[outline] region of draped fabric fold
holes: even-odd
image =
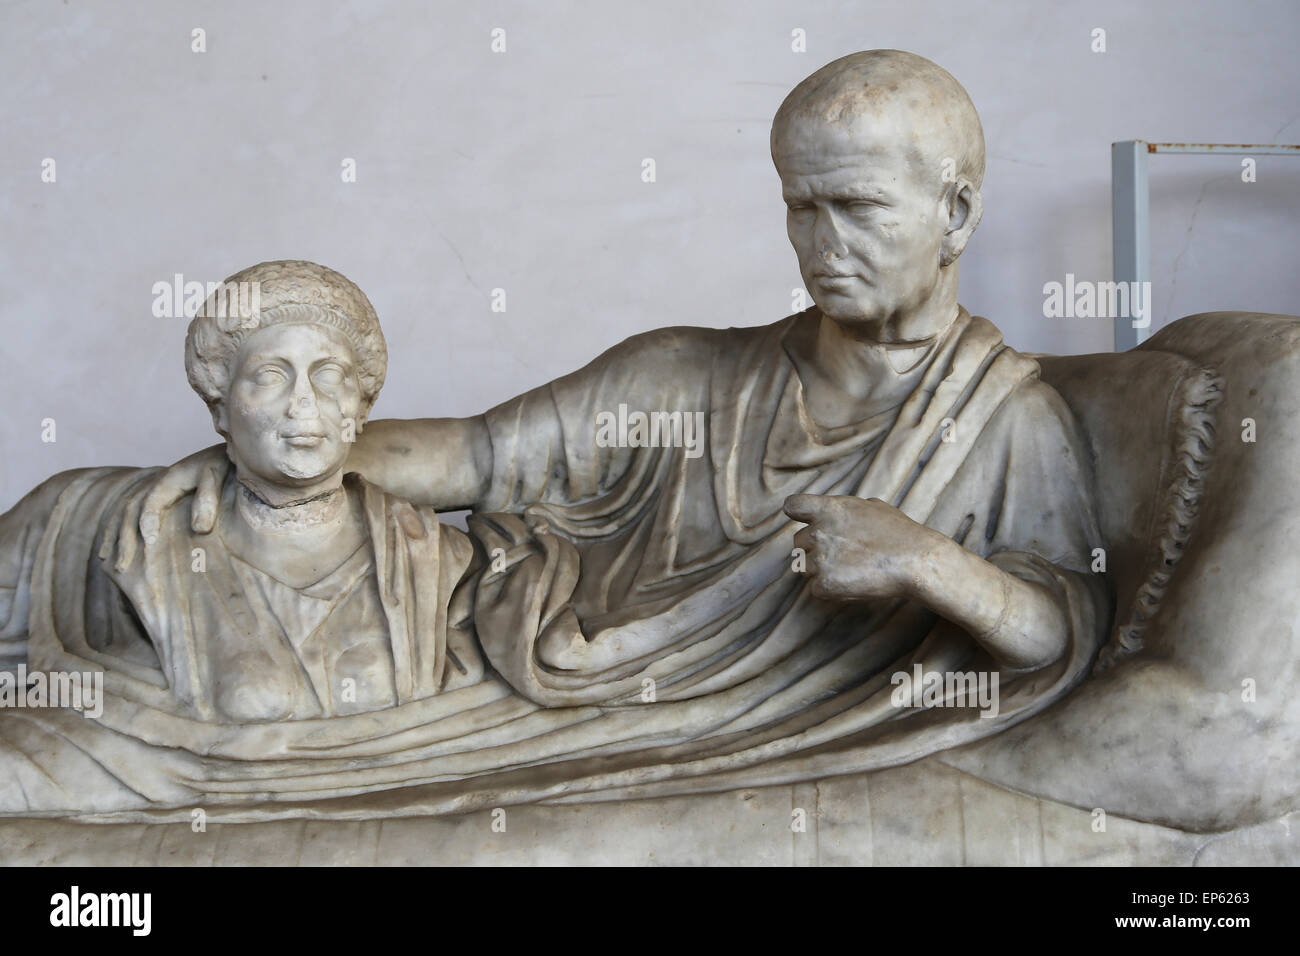
[[[1108,622],[1110,607],[1089,555],[1099,546],[1088,461],[1075,423],[1057,394],[1037,380],[1037,364],[1007,348],[992,324],[962,311],[906,375],[906,400],[849,426],[824,430],[811,417],[785,338],[816,311],[752,330],[669,329],[630,340],[579,371],[488,413],[495,465],[486,507],[469,519],[479,552],[427,513],[369,487],[365,500],[378,590],[393,652],[396,702],[362,712],[239,723],[215,719],[204,653],[191,639],[206,596],[180,562],[205,540],[188,532],[188,500],[168,514],[175,546],[147,554],[128,575],[111,571],[114,522],[130,520],[154,473],[131,470],[92,470],[68,485],[40,529],[30,588],[30,667],[104,670],[109,699],[99,721],[58,710],[0,711],[0,813],[72,813],[87,819],[170,819],[199,804],[218,819],[447,813],[524,802],[611,798],[751,786],[887,767],[995,733],[1052,704],[1086,676]],[[914,670],[996,672],[979,645],[925,608],[897,600],[843,605],[814,598],[794,565],[792,523],[781,507],[796,492],[878,497],[1051,595],[1071,625],[1067,651],[1057,662],[1033,673],[1002,673],[997,714],[988,717],[947,697],[899,706],[893,676]],[[596,416],[619,407],[705,416],[702,447],[603,447],[596,439]],[[415,600],[431,580],[437,582],[437,601]],[[98,527],[94,536],[64,533],[71,527]]]

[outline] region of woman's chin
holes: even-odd
[[[267,501],[277,504],[310,498],[335,486],[342,477],[342,469],[314,469],[283,466],[274,476],[260,475],[240,476],[241,482]]]
[[[307,453],[287,456],[276,462],[277,480],[291,487],[302,487],[323,482],[342,472],[342,463],[331,461],[327,462],[320,460],[320,456]]]

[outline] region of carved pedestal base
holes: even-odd
[[[598,804],[507,808],[502,829],[487,811],[463,816],[362,821],[282,821],[257,824],[209,824],[202,833],[185,824],[90,825],[48,820],[0,820],[0,860],[7,864],[128,865],[419,865],[423,864],[682,865],[1300,865],[1300,815],[1220,834],[1193,834],[1109,815],[1101,832],[1091,812],[1007,791],[930,759],[892,770],[810,783],[706,795]]]

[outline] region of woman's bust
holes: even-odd
[[[180,711],[201,720],[239,724],[342,715],[387,708],[478,679],[483,670],[468,627],[458,631],[452,597],[474,560],[467,536],[440,524],[433,510],[412,505],[345,471],[349,454],[385,379],[386,348],[374,310],[360,289],[339,273],[305,261],[265,262],[230,277],[191,321],[184,359],[190,383],[206,402],[231,462],[212,532],[198,535],[190,529],[188,499],[166,513],[157,538],[130,560],[101,560],[100,567],[130,606],[115,612],[109,591],[87,586],[87,603],[101,605],[90,613],[101,649],[139,661],[146,642]],[[97,522],[101,527],[132,511],[140,489],[115,498]],[[245,283],[253,308],[236,312],[223,292]]]

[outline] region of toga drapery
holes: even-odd
[[[819,319],[814,309],[770,326],[738,329],[667,329],[632,338],[585,368],[488,412],[495,464],[489,494],[470,524],[484,551],[480,576],[461,586],[488,666],[477,679],[370,713],[235,726],[203,722],[124,691],[96,725],[66,711],[26,714],[20,728],[0,712],[0,738],[20,772],[0,781],[0,811],[78,810],[77,787],[67,790],[68,770],[79,766],[102,795],[78,807],[89,819],[156,818],[199,803],[232,819],[263,819],[282,814],[363,816],[449,812],[516,803],[686,792],[783,782],[894,765],[995,733],[1057,701],[1085,676],[1108,624],[1109,608],[1100,576],[1090,573],[1091,553],[1102,545],[1093,510],[1088,454],[1060,396],[1038,380],[1036,363],[1006,347],[993,325],[962,310],[911,370],[906,401],[843,428],[821,429],[805,408],[801,381],[784,344],[792,330]],[[994,666],[970,639],[929,639],[938,619],[925,609],[899,600],[846,605],[815,599],[791,562],[794,530],[781,506],[794,493],[852,494],[883,499],[1009,572],[1047,588],[1069,621],[1069,645],[1058,662],[1028,674],[1002,674],[997,717],[980,717],[973,708],[895,706],[890,676],[920,663],[925,670],[991,670]],[[646,412],[704,412],[704,454],[676,447],[606,447],[597,440],[597,416],[622,406]],[[31,645],[69,649],[58,628],[32,615]],[[57,522],[51,522],[37,570],[57,553]],[[47,601],[48,578],[33,577],[31,605]],[[60,738],[57,756],[42,755],[41,740]]]

